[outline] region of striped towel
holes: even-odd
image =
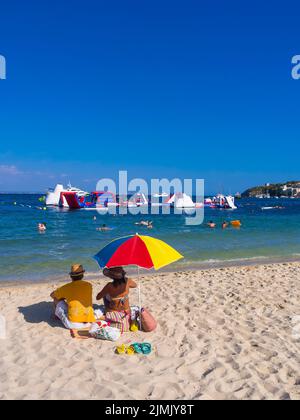
[[[111,311],[113,312],[106,312],[106,321],[109,322],[111,327],[118,328],[121,332],[122,335],[125,332],[129,332],[130,330],[130,314],[124,311],[119,312],[115,312]]]

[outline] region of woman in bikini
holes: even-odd
[[[107,277],[113,280],[113,281],[107,284],[97,296],[97,300],[104,299],[104,303],[106,312],[106,320],[110,321],[115,324],[120,324],[119,326],[122,332],[128,331],[130,326],[130,314],[129,293],[131,288],[136,288],[137,284],[132,280],[126,277],[126,273],[122,267],[116,267],[109,269],[104,269],[103,274]]]

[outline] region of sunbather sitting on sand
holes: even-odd
[[[90,283],[83,281],[85,271],[81,265],[77,264],[72,266],[70,275],[72,282],[58,289],[51,294],[51,298],[54,300],[55,308],[55,314],[62,322],[67,329],[79,329],[87,327],[92,323],[96,321],[92,303],[92,286]]]
[[[130,315],[129,292],[129,288],[136,288],[137,284],[132,280],[127,278],[125,272],[122,267],[114,267],[116,268],[106,269],[102,273],[113,280],[113,282],[108,283],[97,296],[97,300],[104,299],[104,303],[106,312],[105,317],[107,321],[111,322],[111,326],[113,326],[120,329],[122,333],[129,331],[130,325]]]
[[[97,300],[104,299],[104,302],[106,311],[113,311],[117,312],[122,311],[129,311],[130,307],[129,302],[129,288],[136,288],[137,284],[132,280],[126,277],[126,273],[122,267],[116,267],[109,269],[104,269],[103,274],[113,280],[113,282],[108,283],[97,296]]]

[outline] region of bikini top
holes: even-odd
[[[112,298],[108,293],[106,296],[106,300],[109,302],[120,302],[123,306],[129,298],[129,295],[128,294],[122,297],[116,298]]]

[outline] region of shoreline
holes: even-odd
[[[233,260],[205,262],[192,265],[185,264],[180,267],[172,268],[170,267],[164,268],[158,271],[150,270],[140,270],[140,278],[142,279],[146,277],[158,277],[164,274],[185,274],[219,270],[230,268],[242,268],[278,265],[287,264],[295,264],[300,263],[300,254],[299,256],[281,257],[259,257],[237,260],[239,259]],[[69,276],[67,272],[65,276],[59,275],[47,276],[46,280],[16,280],[0,281],[0,290],[3,289],[18,287],[34,286],[46,284],[67,283],[69,280]],[[100,281],[104,279],[101,269],[97,272],[90,272],[85,275],[85,279],[88,281],[94,282],[98,280]],[[137,269],[130,267],[127,270],[128,275],[137,278]]]

